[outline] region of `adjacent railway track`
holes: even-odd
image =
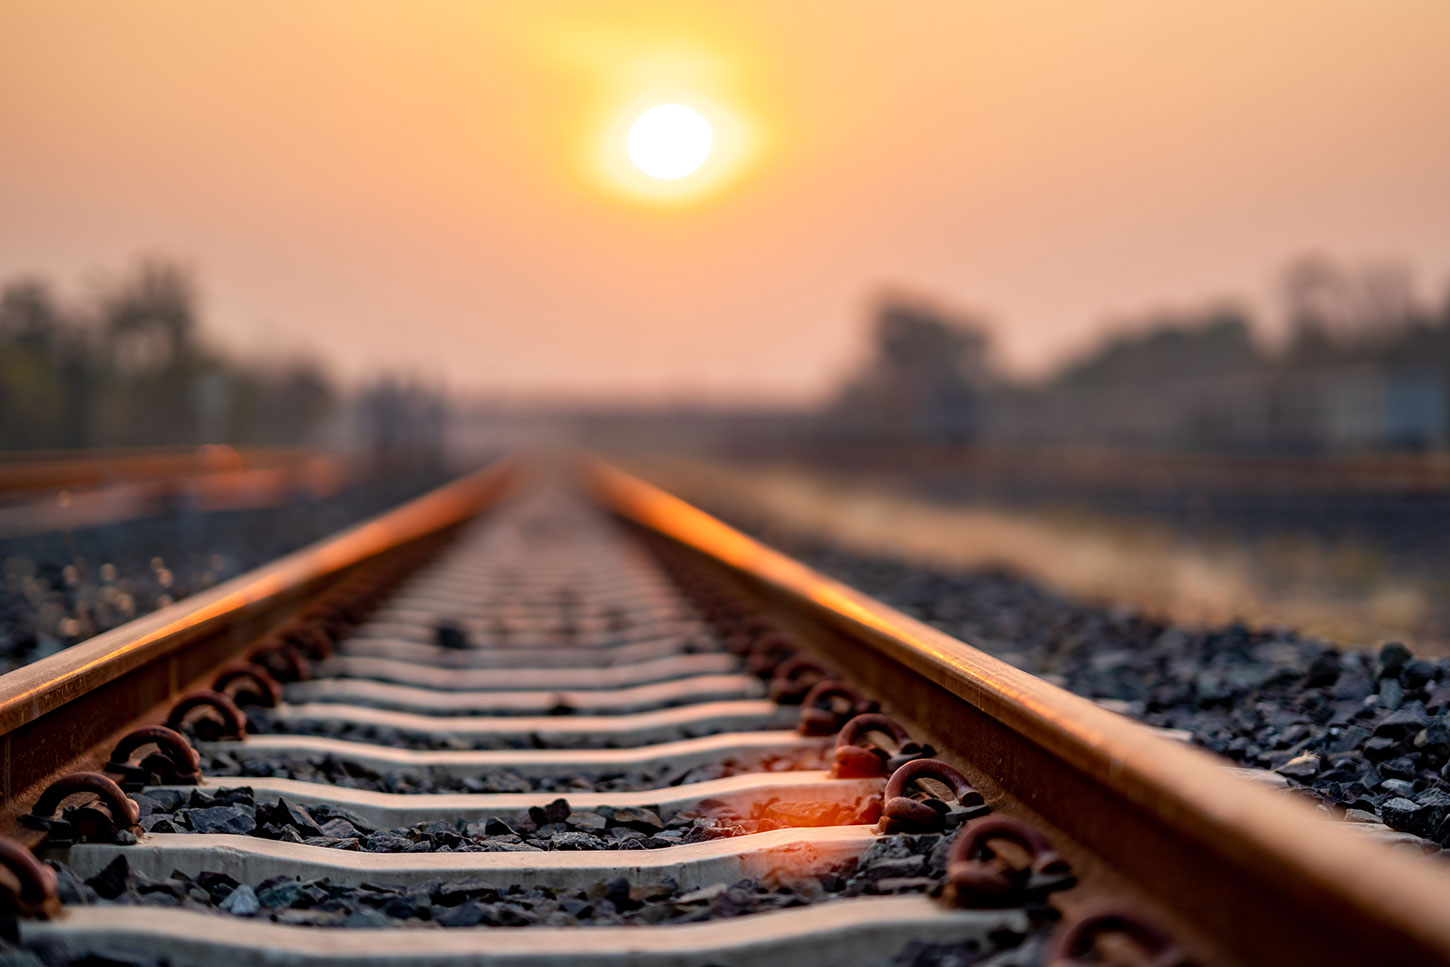
[[[347,482],[352,470],[340,458],[303,449],[238,449],[220,444],[189,449],[127,450],[77,454],[57,452],[5,454],[0,460],[0,539],[112,524],[151,516],[182,506],[201,513],[277,506],[301,493],[318,500],[334,496]]]
[[[619,964],[1088,963],[1450,963],[1450,881],[1443,870],[1356,839],[1293,798],[1252,784],[1211,758],[1010,667],[789,560],[684,503],[600,462],[566,474],[510,462],[487,468],[329,541],[0,678],[7,898],[18,919],[10,935],[51,961],[115,950],[151,963],[556,963],[564,957]]]

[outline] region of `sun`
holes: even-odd
[[[668,181],[681,179],[696,171],[709,156],[714,140],[711,126],[700,113],[683,104],[658,104],[643,112],[632,125],[627,140],[628,155],[637,167],[652,178]]]

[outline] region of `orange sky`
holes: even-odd
[[[201,271],[211,325],[233,346],[312,346],[350,375],[384,365],[444,376],[456,387],[773,399],[818,394],[858,356],[867,294],[890,283],[991,312],[1004,358],[1018,367],[1038,367],[1087,341],[1105,317],[1165,302],[1189,305],[1219,293],[1265,294],[1286,257],[1316,247],[1352,259],[1404,255],[1434,291],[1450,277],[1450,3],[1347,0],[1027,0],[920,2],[555,3],[133,0],[7,0],[0,8],[0,278],[38,269],[75,290],[78,280],[149,251],[183,256]],[[660,96],[713,110],[724,148],[702,191],[663,205],[607,172],[598,158],[631,110]]]

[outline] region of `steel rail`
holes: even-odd
[[[267,467],[295,467],[321,455],[303,448],[240,449],[227,446],[204,446],[195,448],[177,448],[23,452],[6,454],[0,461],[0,494],[28,493],[93,487],[120,482],[171,480],[221,470]]]
[[[407,503],[213,588],[0,677],[0,786],[6,818],[13,818],[30,799],[24,794],[64,768],[96,767],[119,735],[139,724],[162,721],[168,704],[285,617],[312,594],[374,558],[438,536],[505,496],[517,472],[506,460],[470,474]]]
[[[13,460],[0,456],[0,538],[22,538],[46,533],[115,524],[165,513],[179,505],[199,510],[237,510],[276,506],[302,490],[321,500],[334,494],[354,476],[351,468],[337,457],[300,449],[290,450],[240,451],[224,446],[210,446],[182,452],[71,456],[60,460]]]
[[[1423,861],[1386,851],[1349,834],[1303,803],[1233,776],[1208,754],[1155,736],[1147,728],[1032,676],[791,560],[683,501],[602,461],[590,460],[582,472],[603,507],[722,568],[808,630],[803,642],[830,653],[833,662],[925,728],[932,740],[955,753],[964,772],[1000,808],[1025,814],[1086,851],[1084,866],[1095,860],[1151,896],[1183,930],[1234,962],[1285,964],[1366,963],[1450,963],[1450,874]]]

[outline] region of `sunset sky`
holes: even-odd
[[[781,400],[819,395],[860,355],[869,296],[883,287],[903,288],[989,314],[1003,359],[1021,371],[1038,370],[1089,342],[1107,318],[1234,293],[1267,300],[1284,260],[1315,248],[1349,260],[1404,257],[1437,298],[1450,281],[1450,4],[1444,0],[1182,0],[869,2],[587,3],[118,0],[6,0],[0,7],[0,279],[36,270],[78,294],[87,279],[151,252],[179,257],[197,269],[216,336],[236,348],[311,348],[349,376],[383,367],[445,377],[453,387],[516,392]],[[677,182],[654,182],[630,165],[623,144],[633,117],[655,103],[685,103],[709,119],[716,141],[703,167]]]

